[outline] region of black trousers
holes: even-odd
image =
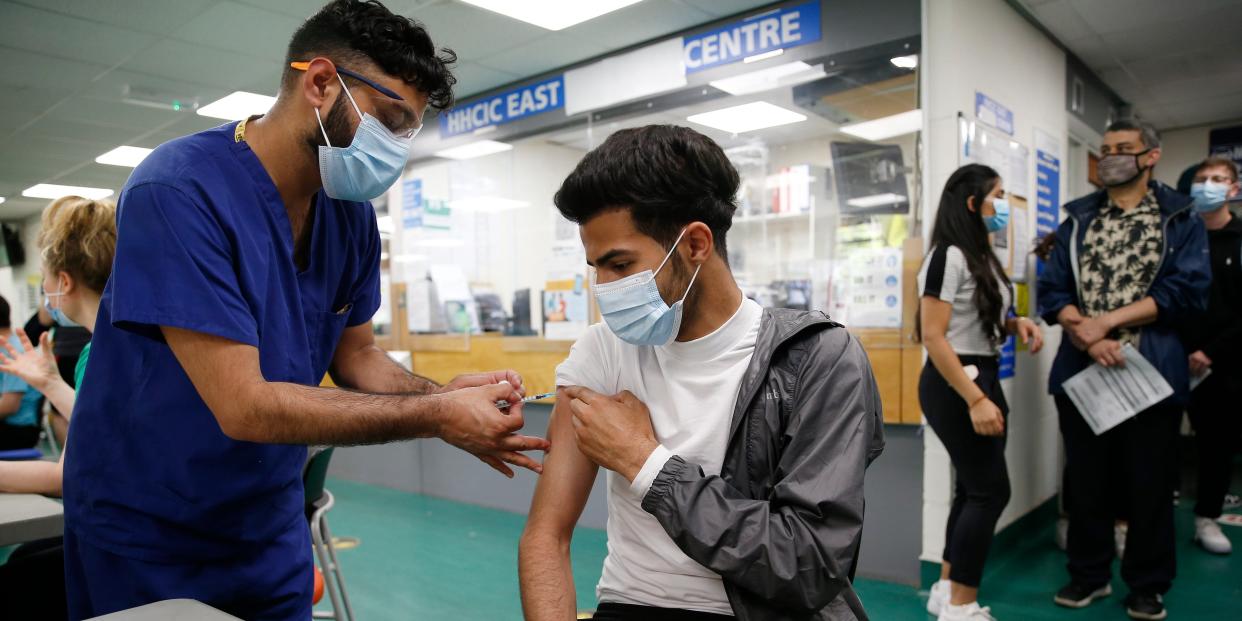
[[[947,382],[929,361],[923,369],[919,383],[920,406],[929,424],[946,448],[956,472],[954,496],[946,528],[946,544],[942,559],[951,564],[950,580],[971,587],[979,586],[997,522],[1010,498],[1010,485],[1005,457],[1006,436],[992,437],[977,434],[970,419],[969,406]],[[996,357],[958,356],[964,365],[975,365],[980,370],[975,382],[1007,416],[1008,408],[998,377],[999,366]]]
[[[714,621],[733,618],[730,616],[702,612],[677,609],[659,608],[635,605],[614,603],[601,603],[591,619],[595,621]]]
[[[40,432],[40,428],[35,426],[15,426],[0,422],[0,450],[8,450],[27,449],[35,447],[38,443]]]
[[[1111,564],[1115,554],[1114,521],[1118,514],[1117,500],[1122,500],[1123,512],[1129,522],[1125,553],[1121,566],[1121,576],[1133,592],[1161,595],[1170,589],[1176,570],[1172,493],[1174,488],[1178,433],[1182,409],[1166,401],[1150,408],[1099,436],[1095,435],[1069,398],[1064,395],[1055,396],[1065,450],[1068,485],[1064,491],[1069,523],[1067,555],[1069,572],[1073,582],[1099,587],[1111,580]]]
[[[57,537],[19,545],[11,554],[6,563],[0,566],[0,619],[25,619],[58,620],[68,618],[64,577],[64,555],[63,538]]]
[[[1232,462],[1242,436],[1242,388],[1236,372],[1217,371],[1210,375],[1192,392],[1188,412],[1190,420],[1195,431],[1195,442],[1198,455],[1197,490],[1195,510],[1197,515],[1214,519],[1220,517],[1225,496],[1229,491],[1233,466]]]

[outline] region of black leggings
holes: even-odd
[[[954,496],[946,528],[946,543],[942,560],[951,564],[950,580],[971,587],[979,586],[997,522],[1010,497],[1010,486],[1005,458],[1006,436],[992,437],[979,435],[974,430],[969,413],[969,406],[935,368],[929,359],[924,368],[919,383],[919,399],[924,416],[947,450],[956,472]],[[959,356],[963,365],[974,365],[980,370],[975,382],[1007,418],[1008,408],[998,377],[998,362],[995,357],[975,356]]]

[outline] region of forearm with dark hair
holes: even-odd
[[[438,425],[436,419],[442,409],[438,397],[418,395],[381,395],[356,392],[337,388],[315,387],[289,383],[258,382],[242,392],[229,412],[217,412],[224,433],[235,439],[255,442],[324,445],[358,445],[434,436]],[[225,420],[236,420],[225,430]]]

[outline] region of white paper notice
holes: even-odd
[[[1127,344],[1122,349],[1125,366],[1107,368],[1094,364],[1063,383],[1066,393],[1096,435],[1100,435],[1164,399],[1174,393],[1172,387],[1160,374],[1136,349]]]

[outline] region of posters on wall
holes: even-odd
[[[1233,127],[1213,129],[1209,133],[1209,150],[1211,155],[1229,158],[1242,168],[1242,125]]]
[[[1010,136],[1014,135],[1014,116],[1012,111],[992,98],[981,92],[976,91],[975,106],[975,117],[981,122],[996,128]]]
[[[556,241],[550,249],[551,256],[542,301],[542,314],[545,339],[554,340],[577,340],[590,324],[585,251],[576,237]]]
[[[1010,199],[1011,213],[1008,235],[1010,239],[1011,270],[1012,274],[1011,279],[1015,282],[1026,282],[1028,263],[1031,251],[1031,240],[1029,232],[1029,212],[1026,201],[1015,197]]]
[[[423,227],[423,209],[422,178],[411,178],[403,181],[401,191],[401,200],[400,227],[404,230],[411,230]]]
[[[902,254],[900,248],[861,248],[853,251],[845,261],[839,264],[833,278],[834,284],[830,314],[851,327],[890,328],[900,328],[902,318],[902,292],[901,288]]]
[[[1016,359],[1016,341],[1015,337],[1011,336],[1006,340],[1001,349],[998,374],[998,379],[1006,379],[1014,377],[1015,373]]]
[[[1036,160],[1036,237],[1040,239],[1055,231],[1059,221],[1061,173],[1060,151],[1059,142],[1051,134],[1036,129],[1035,134]],[[1042,274],[1044,267],[1043,260],[1036,258],[1036,277]]]

